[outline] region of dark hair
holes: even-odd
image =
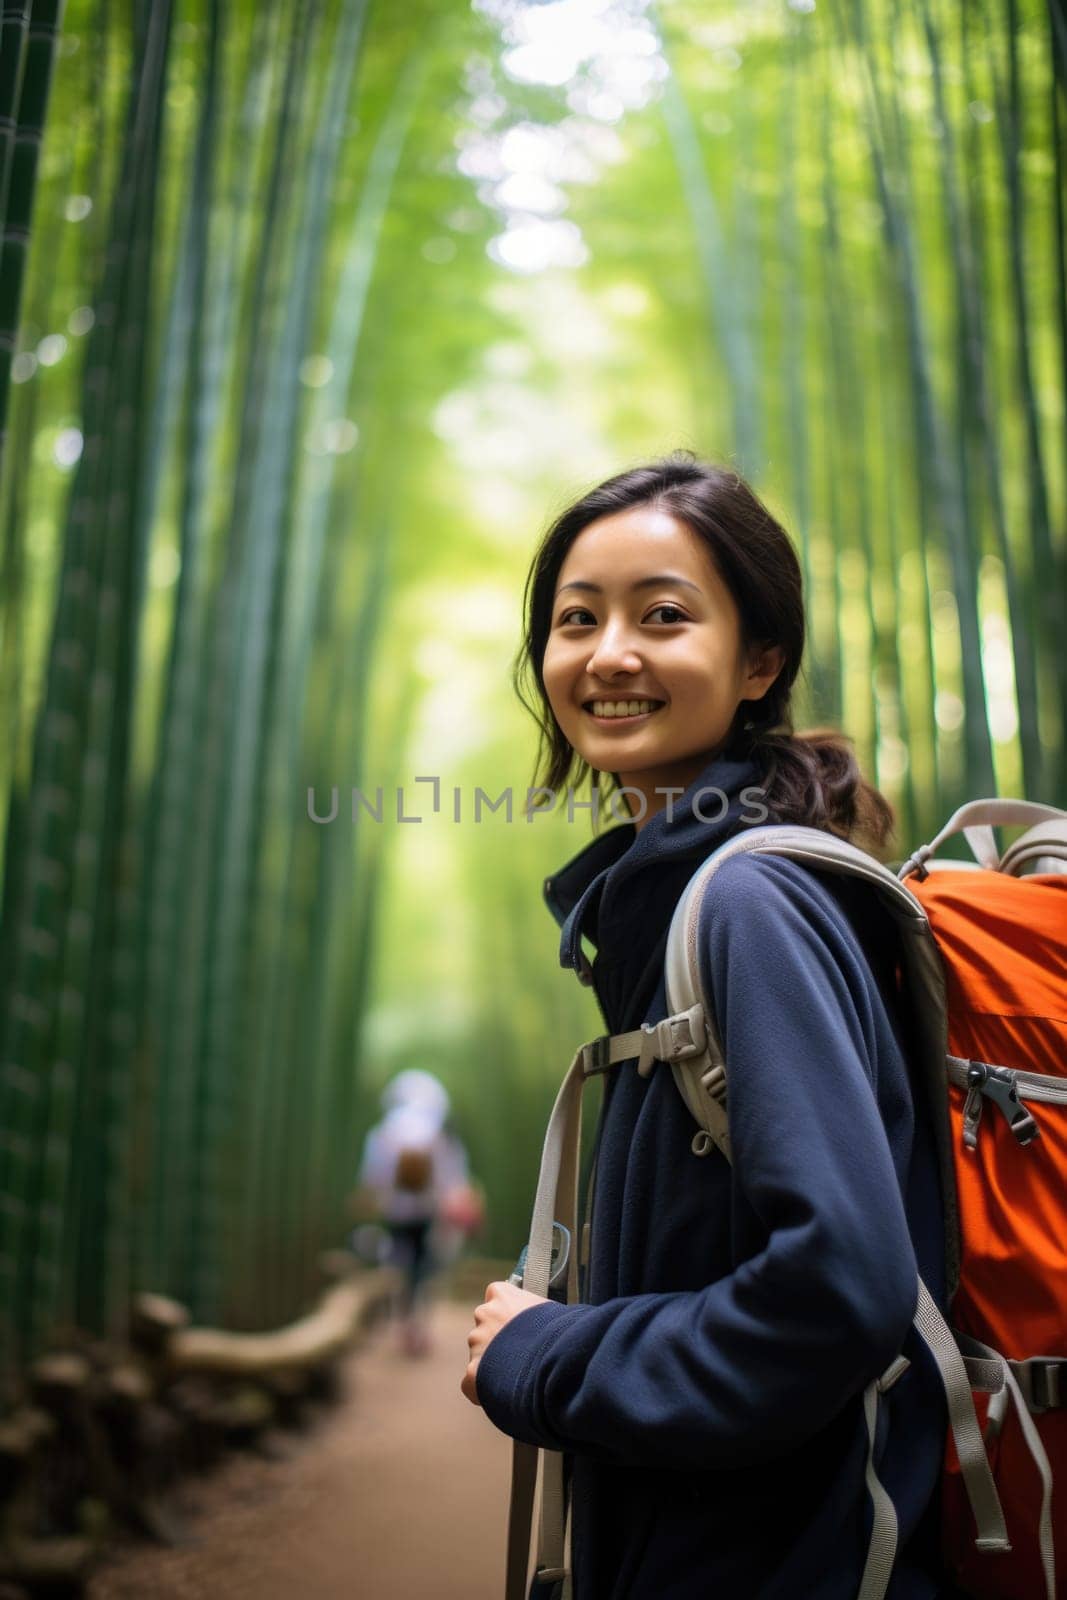
[[[590,769],[569,744],[555,720],[545,689],[542,670],[560,567],[577,536],[595,520],[644,504],[654,504],[674,516],[702,540],[739,611],[743,646],[781,647],[786,660],[774,682],[759,701],[742,701],[721,752],[736,758],[753,757],[760,767],[765,804],[774,820],[810,825],[883,847],[892,833],[895,821],[889,801],[862,777],[849,737],[829,727],[793,732],[791,716],[792,687],[801,667],[805,638],[803,589],[800,565],[786,532],[750,487],[735,471],[698,461],[691,452],[676,452],[667,458],[620,473],[583,495],[556,518],[543,538],[528,574],[524,595],[524,637],[512,672],[516,693],[538,723],[540,734],[534,784],[554,792],[566,784],[575,765],[579,786]],[[599,773],[592,772],[592,785],[599,787]]]

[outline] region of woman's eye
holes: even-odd
[[[658,613],[668,613],[662,619],[666,626],[689,620],[686,613],[673,603],[663,603],[651,609],[645,620],[650,620]],[[584,625],[588,622],[596,625],[596,618],[587,608],[572,608],[561,615],[556,625],[561,626],[574,624]]]

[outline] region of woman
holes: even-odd
[[[497,1282],[476,1312],[463,1391],[506,1434],[566,1454],[571,1476],[575,1595],[580,1599],[854,1600],[864,1570],[871,1520],[862,1391],[902,1350],[912,1364],[885,1397],[876,1455],[877,1474],[896,1505],[899,1552],[888,1594],[896,1600],[941,1596],[935,1504],[946,1421],[937,1376],[911,1332],[918,1272],[943,1300],[942,1213],[935,1148],[906,1064],[906,1018],[897,1014],[894,930],[871,890],[777,857],[740,855],[710,881],[700,921],[704,991],[712,997],[728,1065],[732,1166],[717,1152],[691,1154],[692,1121],[668,1069],[643,1078],[625,1063],[608,1073],[598,1138],[590,1253],[580,1304],[565,1306]],[[787,535],[735,473],[676,457],[615,476],[566,510],[545,536],[530,575],[523,657],[536,682],[547,757],[541,783],[556,790],[573,771],[610,774],[623,789],[632,820],[598,836],[546,884],[546,900],[562,927],[561,963],[583,969],[583,936],[596,950],[590,977],[611,1034],[666,1016],[663,958],[672,910],[697,864],[748,821],[807,823],[879,848],[893,826],[889,804],[862,779],[845,738],[791,733],[790,698],[805,642],[801,575]]]

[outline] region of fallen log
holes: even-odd
[[[400,1282],[394,1270],[383,1268],[352,1275],[328,1287],[315,1310],[285,1328],[259,1333],[238,1333],[214,1328],[196,1328],[172,1324],[162,1354],[166,1371],[171,1375],[198,1373],[253,1377],[320,1368],[343,1352],[373,1313],[395,1294]]]
[[[136,1296],[131,1309],[129,1333],[131,1345],[147,1361],[154,1362],[164,1356],[168,1345],[176,1332],[188,1326],[189,1314],[186,1308],[176,1301],[155,1293],[144,1292]]]
[[[0,1579],[10,1580],[31,1593],[49,1594],[55,1600],[61,1595],[73,1597],[82,1595],[97,1557],[97,1548],[90,1539],[73,1537],[41,1538],[24,1537],[7,1539],[0,1547]]]

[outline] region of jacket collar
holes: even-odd
[[[633,822],[622,824],[596,837],[543,884],[544,900],[561,928],[560,966],[574,969],[585,984],[592,983],[593,969],[581,946],[583,935],[602,947],[608,930],[602,923],[601,910],[607,889],[608,924],[619,921],[618,890],[621,884],[646,869],[676,863],[670,878],[679,878],[679,891],[697,864],[736,830],[747,807],[739,791],[759,783],[760,773],[755,761],[714,757],[673,804],[669,820],[666,808],[655,814],[638,833]],[[717,794],[702,792],[711,789],[728,797],[726,808]]]
[[[582,926],[595,923],[597,909],[608,871],[632,847],[638,836],[633,822],[622,824],[595,838],[553,876],[544,881],[544,898],[561,929],[560,966],[574,967],[583,983],[591,983],[591,966],[581,947]]]

